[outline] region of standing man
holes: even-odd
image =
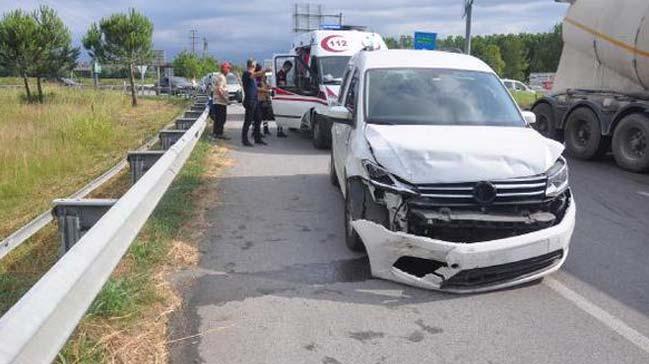
[[[248,138],[249,127],[254,123],[253,128],[253,133],[254,143],[264,145],[268,144],[262,140],[261,131],[261,124],[260,107],[258,99],[258,90],[256,80],[256,78],[263,76],[268,70],[262,70],[258,72],[255,72],[256,63],[253,59],[249,59],[246,64],[247,70],[243,73],[242,80],[245,97],[243,104],[245,111],[244,123],[242,130],[242,145],[252,147],[253,145]]]
[[[229,63],[225,62],[221,65],[221,73],[216,74],[214,78],[213,97],[214,111],[213,137],[229,141],[230,138],[224,135],[224,127],[227,117],[227,107],[229,103],[229,99],[226,76],[230,71],[230,67]]]

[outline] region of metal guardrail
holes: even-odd
[[[0,363],[48,363],[52,361],[65,343],[104,284],[188,158],[205,128],[207,115],[206,109],[193,125],[106,213],[0,320]]]

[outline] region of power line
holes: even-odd
[[[195,29],[191,29],[190,31],[191,35],[190,37],[192,45],[192,54],[195,54],[195,50],[196,40],[200,37],[196,36],[196,34],[197,31]]]

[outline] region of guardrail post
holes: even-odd
[[[127,155],[127,159],[129,163],[131,172],[131,176],[132,184],[135,184],[157,161],[164,153],[164,151],[130,151]]]
[[[186,118],[192,118],[196,119],[201,116],[201,115],[203,111],[185,111],[184,116]]]
[[[185,131],[183,130],[174,130],[166,129],[159,132],[159,136],[161,144],[163,150],[167,150],[174,144],[184,135]]]
[[[181,130],[186,130],[190,128],[195,122],[197,120],[190,118],[179,118],[175,120],[175,123],[176,129]]]
[[[61,257],[114,205],[117,200],[113,199],[58,199],[53,201],[53,206],[52,213],[58,223],[58,227],[61,238],[59,253]]]

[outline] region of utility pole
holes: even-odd
[[[195,51],[196,39],[198,39],[197,35],[196,37],[196,32],[198,32],[194,29],[191,29],[190,31],[191,35],[190,37],[192,44],[192,54],[195,54]]]
[[[208,51],[208,42],[206,38],[204,36],[203,38],[203,57],[205,57],[207,55]]]
[[[465,45],[465,53],[471,55],[471,26],[472,8],[474,0],[465,0],[465,9],[464,16],[466,19]]]

